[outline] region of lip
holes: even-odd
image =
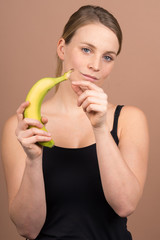
[[[85,79],[85,80],[92,81],[93,82],[98,80],[98,78],[94,76],[87,74],[81,73],[82,75]]]

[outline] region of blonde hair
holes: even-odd
[[[116,34],[119,44],[119,49],[117,55],[120,53],[122,45],[122,32],[120,27],[119,24],[116,19],[112,14],[102,7],[90,5],[85,5],[87,6],[83,6],[76,11],[76,12],[72,14],[65,26],[61,37],[64,39],[66,44],[69,44],[76,31],[81,27],[86,25],[90,23],[100,22],[111,30]],[[62,62],[58,56],[57,54],[57,60],[56,77],[60,76],[62,72]]]

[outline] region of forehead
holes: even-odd
[[[81,27],[77,30],[73,38],[73,41],[78,42],[87,42],[97,47],[99,46],[107,48],[113,48],[118,51],[119,45],[118,39],[115,33],[104,25],[100,23],[93,23]]]

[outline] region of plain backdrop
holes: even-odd
[[[15,114],[16,110],[20,103],[24,101],[27,93],[31,86],[38,80],[43,77],[55,76],[55,64],[56,47],[57,41],[61,34],[64,25],[71,14],[81,6],[87,4],[99,5],[109,10],[118,20],[122,28],[124,37],[122,51],[116,62],[114,70],[105,86],[105,90],[109,97],[109,101],[117,104],[134,105],[142,109],[145,113],[148,120],[150,135],[150,153],[147,179],[143,196],[135,212],[128,219],[128,227],[132,234],[134,240],[160,240],[160,229],[159,225],[160,221],[160,177],[159,173],[160,169],[160,132],[159,128],[160,122],[160,98],[159,94],[160,88],[160,29],[159,25],[160,21],[160,0],[136,0],[132,1],[124,0],[101,0],[97,1],[79,0],[74,1],[70,0],[6,0],[0,0],[0,6],[0,80],[1,84],[0,93],[1,112],[0,130],[2,131],[5,122],[11,115]],[[7,240],[18,240],[22,239],[18,234],[15,227],[9,218],[8,213],[7,194],[2,164],[0,161],[0,239]]]

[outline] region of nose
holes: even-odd
[[[93,55],[95,56],[92,56],[88,64],[88,67],[93,70],[97,72],[98,71],[100,70],[100,57]]]

